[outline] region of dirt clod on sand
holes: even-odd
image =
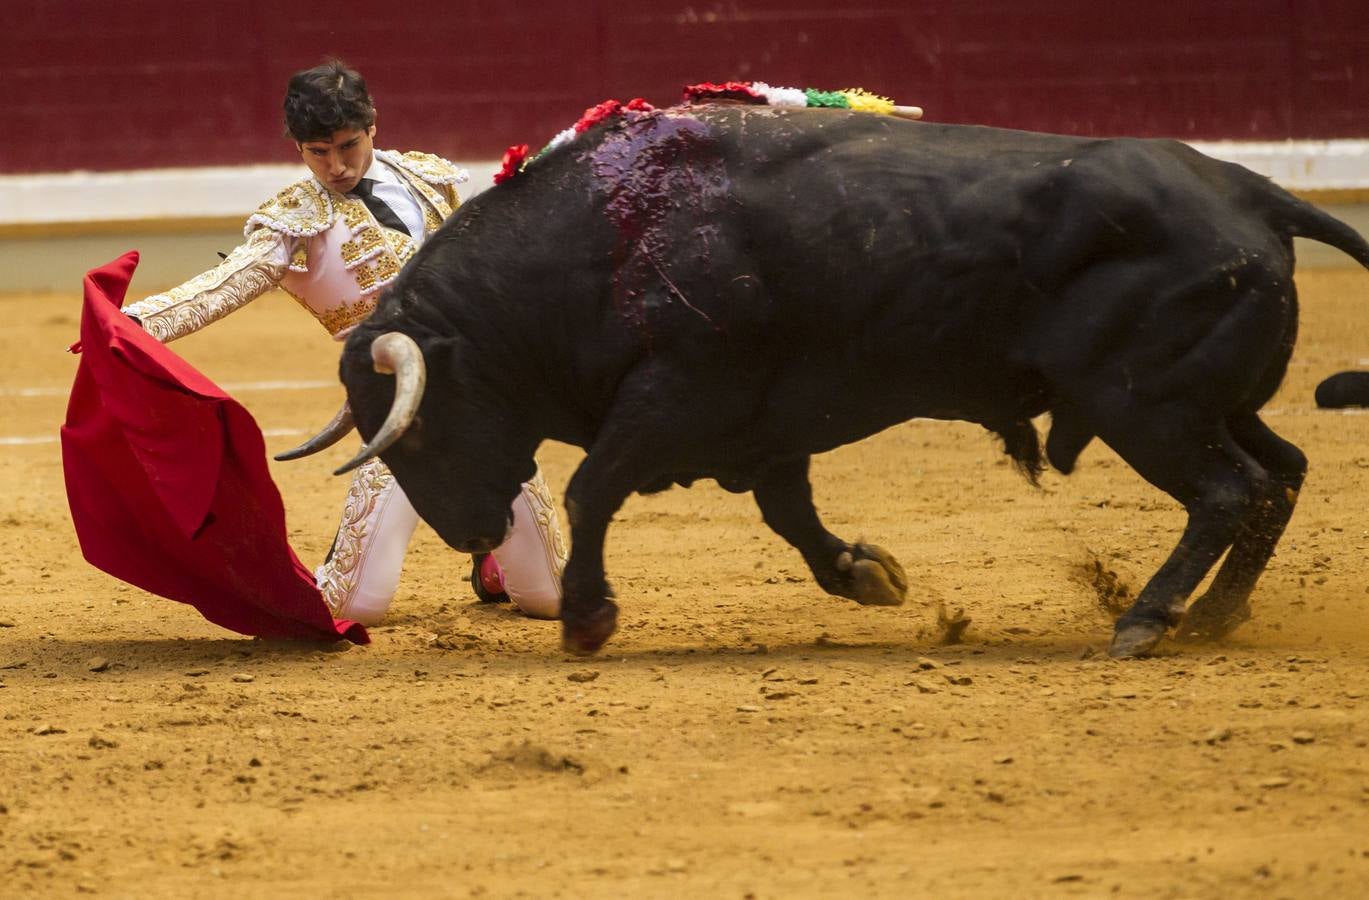
[[[1072,573],[1074,578],[1093,592],[1100,607],[1112,619],[1118,618],[1131,606],[1136,597],[1136,592],[1117,572],[1105,566],[1103,561],[1090,550],[1084,560],[1074,565]]]
[[[961,643],[964,639],[965,632],[973,621],[965,614],[964,608],[958,608],[950,613],[944,603],[938,602],[937,607],[937,627],[940,634],[939,643],[948,645]]]
[[[556,774],[576,776],[588,782],[598,781],[610,773],[610,768],[600,761],[584,754],[554,750],[529,740],[511,743],[500,750],[491,754],[488,760],[476,767],[476,772],[483,775]]]

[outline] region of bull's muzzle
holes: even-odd
[[[455,541],[451,540],[439,528],[439,533],[453,548],[466,553],[481,553],[490,552],[503,545],[512,537],[515,524],[514,516],[511,511],[506,514],[504,521],[504,529],[503,534],[495,537],[493,531],[484,536],[463,538]]]

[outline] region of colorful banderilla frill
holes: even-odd
[[[707,82],[686,86],[684,92],[686,102],[706,102],[712,100],[729,100],[785,108],[820,108],[843,109],[920,119],[922,110],[918,107],[900,106],[889,99],[858,88],[830,91],[808,88],[776,87],[760,81],[730,81],[719,84]]]
[[[684,91],[685,104],[725,100],[784,108],[817,108],[840,109],[917,119],[922,117],[921,107],[896,105],[892,100],[858,88],[833,91],[824,91],[813,88],[776,87],[760,81],[729,81],[721,83],[706,82],[685,86]],[[528,144],[511,146],[505,152],[500,170],[494,177],[495,184],[501,184],[523,171],[526,167],[601,121],[654,111],[654,106],[641,98],[635,98],[625,103],[611,99],[588,108],[576,123],[560,132],[537,153],[530,156]]]

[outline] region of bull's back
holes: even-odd
[[[938,279],[967,269],[1015,265],[1033,247],[1066,231],[1106,234],[1108,247],[1121,251],[1182,250],[1190,233],[1206,225],[1229,244],[1260,243],[1267,232],[1266,222],[1250,205],[1249,181],[1260,179],[1242,168],[1212,160],[1177,142],[1133,139],[1094,139],[972,126],[940,125],[836,111],[755,111],[743,109],[710,113],[727,153],[747,231],[796,261],[815,261],[795,268],[807,273],[866,282],[876,272],[926,273]],[[1058,242],[1045,255],[1067,268],[1083,262]],[[1089,246],[1078,253],[1097,253],[1099,248]]]
[[[777,347],[795,361],[787,375],[796,396],[826,397],[819,410],[825,417],[854,391],[880,392],[888,423],[914,414],[990,420],[1037,413],[1054,383],[1116,360],[1180,359],[1247,302],[1252,278],[1267,310],[1248,313],[1269,321],[1229,349],[1274,360],[1292,311],[1282,300],[1293,266],[1286,239],[1271,228],[1259,178],[1243,169],[1210,159],[1176,142],[1127,139],[1101,140],[965,126],[944,126],[825,111],[786,113],[728,110],[704,115],[718,124],[738,202],[732,225],[767,293]]]
[[[1002,394],[1033,388],[1023,334],[1053,317],[1070,318],[1068,288],[1093,267],[1126,266],[1157,283],[1178,281],[1212,264],[1214,235],[1221,254],[1269,237],[1227,194],[1228,173],[1208,171],[1214,162],[1161,142],[1100,140],[978,127],[938,125],[849,112],[720,106],[653,113],[600,127],[530,166],[524,174],[468,205],[447,228],[484,294],[471,308],[501,307],[500,322],[522,315],[520,335],[548,335],[540,355],[559,365],[569,352],[564,335],[578,335],[594,358],[566,359],[565,370],[601,373],[605,403],[626,364],[678,357],[692,373],[719,372],[744,395],[747,380],[807,399],[820,417],[833,413],[853,391],[903,386],[875,416],[890,423],[915,414],[982,418],[996,413]],[[1088,312],[1125,326],[1131,300]],[[443,242],[436,238],[422,252],[436,257]],[[494,320],[474,312],[472,328]],[[1139,298],[1154,285],[1132,284]]]

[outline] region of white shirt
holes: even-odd
[[[383,200],[398,216],[408,229],[415,242],[421,244],[426,237],[423,214],[419,199],[414,196],[401,177],[392,168],[377,157],[373,156],[371,164],[362,177],[372,179],[377,182],[373,189],[373,195]]]

